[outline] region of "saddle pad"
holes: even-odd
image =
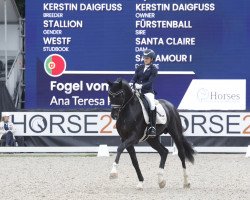
[[[165,124],[167,121],[167,119],[165,111],[163,107],[159,102],[158,100],[155,100],[156,108],[156,124]],[[138,94],[136,94],[137,98],[138,98],[142,108],[144,119],[147,125],[148,123],[149,125],[149,117],[148,113],[145,108],[143,103]]]

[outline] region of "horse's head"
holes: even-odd
[[[108,81],[109,87],[109,96],[112,110],[111,111],[111,117],[116,120],[117,119],[118,119],[120,111],[124,108],[126,104],[129,100],[132,97],[133,93],[127,81],[120,78],[119,78],[114,82],[112,82]]]

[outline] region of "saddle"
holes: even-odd
[[[142,108],[144,119],[147,125],[148,125],[144,131],[144,133],[142,137],[139,141],[140,142],[146,141],[148,137],[147,130],[148,132],[149,124],[150,124],[149,119],[149,115],[150,109],[149,104],[144,95],[138,92],[136,92],[136,95],[139,101]],[[163,107],[158,100],[155,100],[156,108],[156,124],[165,124],[167,121],[167,116],[165,111]]]
[[[149,119],[149,115],[150,109],[149,104],[144,95],[140,93],[136,92],[136,95],[141,105],[145,122],[147,123],[145,124],[150,124]],[[165,124],[167,122],[167,118],[166,113],[163,107],[158,100],[155,100],[156,108],[156,124]]]

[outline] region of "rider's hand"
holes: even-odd
[[[135,89],[139,89],[138,90],[142,89],[142,85],[141,84],[137,84],[136,82],[135,87]]]
[[[132,90],[133,93],[134,91],[134,84],[133,83],[129,83],[129,85]]]

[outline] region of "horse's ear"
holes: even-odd
[[[119,83],[120,89],[122,86],[122,79],[120,79]]]
[[[113,84],[111,81],[107,80],[108,85],[110,86],[114,85]]]

